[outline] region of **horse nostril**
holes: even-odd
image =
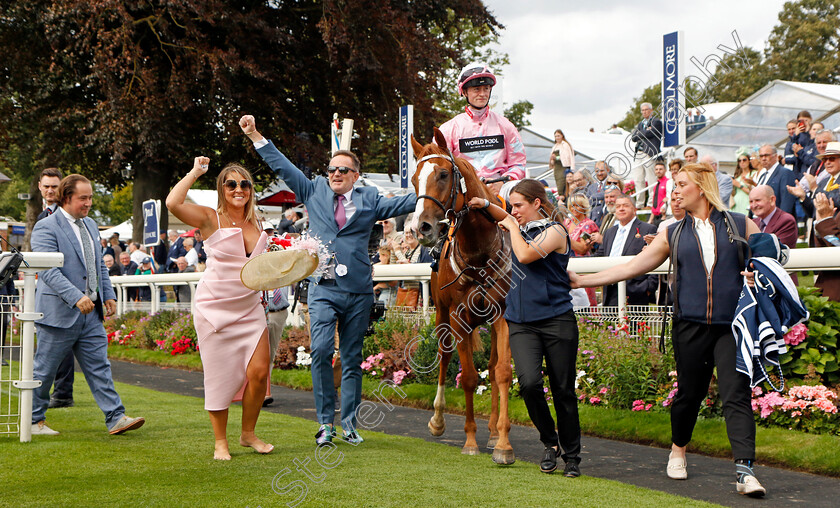
[[[419,233],[425,236],[425,235],[429,234],[432,230],[432,225],[428,222],[425,221],[420,224],[419,231]]]

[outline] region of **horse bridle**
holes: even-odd
[[[466,202],[466,191],[467,193],[466,183],[458,168],[450,151],[447,154],[430,154],[423,157],[417,162],[417,166],[426,161],[435,158],[441,158],[450,162],[452,166],[453,183],[451,187],[449,201],[448,205],[444,205],[441,201],[434,197],[426,194],[418,195],[418,199],[426,199],[431,201],[436,205],[441,208],[444,213],[444,222],[450,220],[450,213],[456,221],[461,217],[470,211]],[[459,186],[465,197],[465,201],[461,209],[457,213],[454,209],[456,206]]]

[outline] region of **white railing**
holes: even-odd
[[[23,281],[16,281],[23,290],[18,303],[20,310],[13,315],[21,322],[20,349],[20,364],[19,379],[11,381],[11,385],[20,390],[19,400],[20,416],[19,433],[21,442],[31,442],[31,426],[33,395],[32,390],[40,386],[41,382],[33,379],[34,353],[34,321],[40,318],[44,315],[35,311],[35,298],[36,274],[41,271],[55,267],[63,266],[64,256],[60,253],[39,253],[23,252],[25,264],[20,265],[19,271],[24,275]],[[7,387],[0,387],[5,394]],[[8,394],[11,398],[11,389]]]
[[[63,253],[23,253],[28,266],[19,267],[24,276],[23,280],[14,282],[20,291],[18,302],[19,311],[14,314],[21,324],[20,346],[14,346],[10,343],[8,348],[20,347],[19,375],[13,375],[9,366],[9,379],[5,378],[0,370],[0,413],[2,408],[2,396],[11,396],[11,386],[20,390],[19,402],[20,416],[19,430],[21,443],[31,441],[32,390],[41,385],[33,377],[34,343],[34,321],[43,316],[35,311],[36,272],[63,265]],[[116,291],[119,314],[132,309],[133,302],[129,302],[127,297],[128,289],[134,287],[149,287],[152,295],[148,310],[153,313],[163,308],[158,295],[161,286],[189,285],[192,296],[203,273],[169,274],[119,276],[110,278]],[[373,281],[407,280],[420,282],[422,286],[422,315],[427,317],[431,309],[429,305],[429,283],[431,272],[429,264],[397,264],[393,265],[374,265]],[[790,259],[785,268],[789,271],[814,270],[840,270],[840,247],[797,249],[790,252]],[[628,323],[645,319],[654,330],[661,325],[661,308],[653,306],[647,307],[628,307],[620,304],[618,308],[604,307],[587,307],[576,309],[578,315],[610,320],[627,318]],[[597,272],[628,261],[633,257],[616,258],[602,257],[572,258],[569,263],[569,269],[582,274]],[[619,304],[626,300],[626,283],[618,282]],[[669,263],[665,262],[650,273],[655,274],[666,274]],[[0,416],[11,417],[17,416],[5,413]]]

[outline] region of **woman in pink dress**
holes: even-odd
[[[242,430],[239,443],[265,455],[274,448],[256,437],[254,430],[268,386],[270,358],[265,313],[258,293],[245,287],[240,280],[240,271],[250,257],[265,251],[267,238],[258,222],[251,174],[238,164],[228,164],[217,177],[218,209],[185,203],[187,192],[193,183],[208,170],[209,158],[196,156],[193,168],[172,190],[165,203],[175,216],[186,224],[199,228],[205,240],[204,247],[207,254],[207,267],[196,290],[194,321],[204,373],[205,408],[209,413],[215,437],[215,460],[231,460],[226,433],[229,407],[232,401],[242,400]]]

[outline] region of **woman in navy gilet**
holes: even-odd
[[[673,261],[677,267],[672,288],[676,301],[672,331],[672,340],[677,369],[678,391],[671,408],[672,448],[666,471],[670,479],[687,480],[685,451],[695,425],[700,405],[706,396],[713,372],[716,367],[727,432],[736,465],[736,488],[739,493],[762,497],[765,491],[752,470],[755,453],[755,425],[751,405],[750,378],[735,371],[736,348],[731,326],[742,284],[742,274],[751,285],[753,273],[744,271],[743,260],[738,251],[744,244],[730,241],[730,235],[746,238],[760,230],[742,214],[731,213],[736,231],[728,226],[714,170],[710,165],[694,163],[681,168],[675,178],[673,194],[686,212],[686,217],[658,234],[651,244],[629,262],[592,275],[580,276],[572,273],[573,286],[589,287],[605,285],[632,278],[656,268],[671,256],[672,242],[676,247]]]
[[[574,388],[578,345],[578,328],[573,310],[567,266],[570,253],[570,244],[567,231],[555,217],[555,210],[547,199],[544,186],[536,180],[526,179],[518,183],[511,191],[508,200],[512,210],[512,216],[493,204],[488,211],[511,233],[512,255],[511,289],[506,296],[506,318],[510,331],[510,345],[521,393],[531,418],[539,432],[546,451],[540,466],[541,472],[550,473],[557,468],[557,456],[562,446],[562,458],[565,462],[564,476],[579,477],[580,429],[577,404]],[[548,376],[557,418],[556,428],[543,390],[543,370]],[[475,197],[469,204],[473,207],[488,207],[490,203]]]

